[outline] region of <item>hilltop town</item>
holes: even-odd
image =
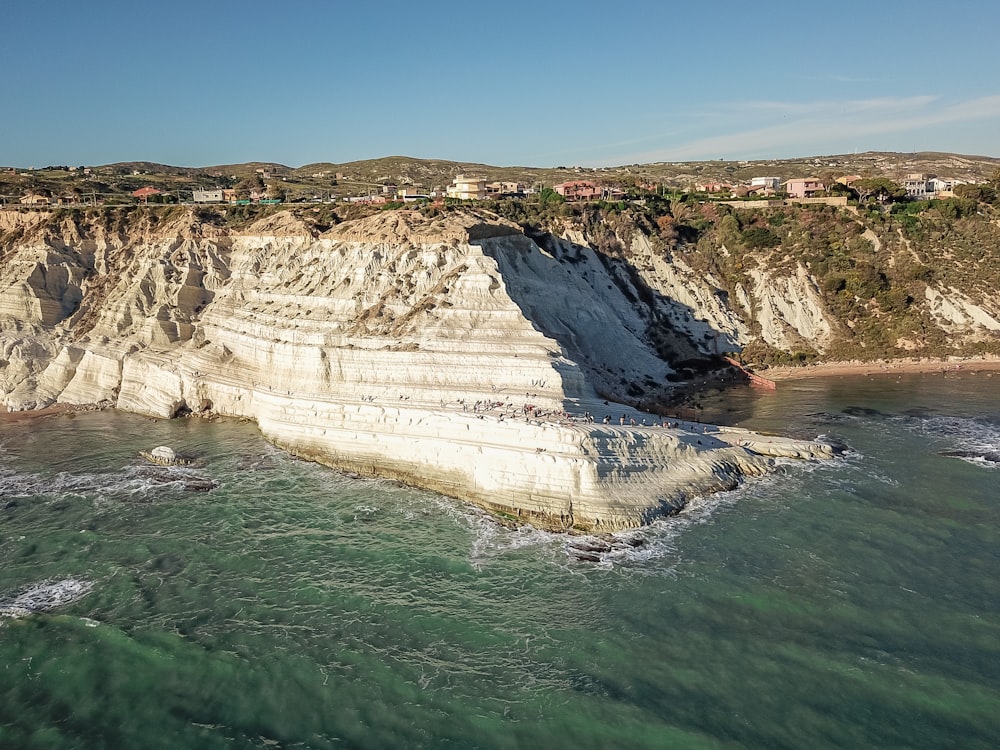
[[[937,153],[870,153],[785,160],[677,162],[611,167],[497,167],[489,165],[393,157],[340,164],[313,164],[294,169],[280,164],[258,163],[195,168],[136,162],[97,166],[0,167],[0,206],[107,205],[162,203],[266,204],[273,203],[344,203],[378,205],[453,201],[544,198],[551,191],[567,201],[617,200],[650,192],[664,194],[697,193],[716,200],[815,199],[841,204],[841,200],[857,196],[856,182],[884,178],[903,191],[898,195],[916,199],[951,197],[956,186],[982,184],[1000,167],[1000,159]]]

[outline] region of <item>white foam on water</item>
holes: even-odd
[[[48,612],[72,603],[80,599],[92,590],[93,583],[83,579],[68,578],[64,579],[48,579],[32,585],[12,598],[0,600],[0,617],[19,618],[38,613]]]
[[[848,451],[835,459],[823,461],[805,461],[794,459],[777,459],[775,463],[777,471],[767,476],[747,479],[733,490],[694,498],[676,515],[659,518],[647,526],[633,530],[618,532],[607,537],[579,537],[565,540],[564,548],[568,556],[579,560],[580,546],[587,553],[598,558],[597,562],[580,559],[578,565],[625,569],[641,574],[675,576],[678,565],[683,562],[679,556],[679,540],[696,527],[716,522],[719,514],[743,503],[765,503],[780,510],[790,502],[785,498],[801,496],[808,484],[814,483],[816,473],[822,473],[824,483],[849,484],[859,470],[867,477],[872,477],[871,468],[860,453]],[[610,549],[603,551],[589,551],[586,547],[599,545],[610,540]],[[877,480],[892,484],[896,482],[892,478],[874,476]],[[583,544],[574,543],[578,538]]]
[[[796,459],[775,459],[776,473],[748,479],[733,490],[691,499],[679,514],[657,519],[647,526],[606,535],[576,535],[540,530],[529,525],[510,528],[479,508],[435,493],[424,493],[423,503],[434,515],[451,518],[470,533],[472,538],[468,554],[468,562],[478,570],[521,550],[534,549],[538,557],[548,557],[558,567],[576,569],[626,567],[657,574],[671,574],[673,566],[664,567],[661,561],[677,557],[677,539],[695,526],[712,522],[715,514],[739,503],[796,494],[815,472],[827,472],[826,482],[850,482],[849,476],[860,470],[869,478],[895,485],[896,480],[887,476],[873,476],[864,456],[856,451],[849,450],[833,459],[822,461],[804,461]],[[412,501],[398,511],[411,520],[420,515]]]
[[[909,431],[921,434],[935,445],[943,455],[956,458],[984,468],[1000,469],[1000,425],[985,419],[953,416],[926,416],[924,417],[901,417],[897,420]]]
[[[533,548],[540,552],[553,550],[556,544],[564,540],[564,535],[535,528],[529,525],[507,528],[483,513],[476,518],[473,524],[474,537],[467,557],[474,568],[480,569],[491,562],[516,551]]]
[[[463,514],[465,526],[474,534],[468,556],[470,564],[478,570],[517,551],[533,549],[538,557],[548,557],[558,567],[609,569],[622,566],[639,567],[676,555],[676,539],[693,525],[707,522],[717,509],[739,501],[745,486],[732,491],[720,493],[704,498],[695,498],[677,515],[657,519],[648,526],[606,535],[576,535],[540,530],[528,525],[512,528],[502,525],[484,512],[472,510]]]
[[[354,516],[353,515],[355,521],[373,521],[380,512],[380,508],[374,505],[366,504],[356,506],[353,510]]]
[[[753,480],[753,484],[742,484],[733,490],[691,499],[682,511],[674,515],[657,519],[647,526],[640,529],[620,532],[611,535],[613,541],[611,550],[600,554],[600,565],[609,567],[626,568],[645,574],[675,576],[677,563],[681,562],[679,558],[678,542],[681,537],[696,527],[714,522],[716,514],[752,498],[763,489],[762,485],[773,477]]]
[[[64,471],[51,475],[0,470],[0,497],[21,498],[35,497],[43,500],[88,499],[134,502],[150,501],[162,497],[165,491],[186,491],[191,483],[210,479],[189,467],[151,467],[143,465],[124,466],[120,472],[92,472],[76,473]]]
[[[995,454],[984,454],[972,455],[952,456],[968,463],[988,469],[996,469],[1000,468],[1000,458],[995,457]]]
[[[419,505],[408,499],[405,505],[400,507],[400,512],[409,520],[419,520],[417,516],[429,514],[449,519],[470,534],[471,538],[467,559],[474,569],[480,570],[505,556],[524,549],[535,548],[539,553],[556,551],[567,535],[541,530],[527,524],[512,528],[502,523],[482,509],[469,503],[435,493],[410,489],[409,492],[420,492],[422,497]]]

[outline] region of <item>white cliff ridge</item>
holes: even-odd
[[[700,425],[642,426],[643,415],[620,403],[635,389],[662,389],[673,371],[647,343],[643,316],[589,249],[544,252],[516,226],[492,216],[466,212],[430,220],[415,212],[390,212],[340,225],[318,236],[291,214],[277,214],[238,232],[200,224],[187,214],[159,226],[133,226],[127,234],[85,231],[67,221],[56,232],[22,226],[23,239],[0,273],[0,343],[3,359],[0,388],[10,408],[32,408],[54,403],[108,403],[124,410],[160,417],[201,412],[252,418],[272,442],[302,456],[358,473],[389,477],[474,502],[500,515],[552,528],[607,531],[635,526],[682,507],[688,497],[734,486],[740,476],[768,472],[771,456],[829,456],[828,446]]]

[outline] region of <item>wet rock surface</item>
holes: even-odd
[[[646,544],[645,538],[641,536],[634,536],[619,537],[612,535],[576,537],[567,542],[564,548],[569,555],[580,562],[602,562],[605,556],[610,553],[639,548]]]

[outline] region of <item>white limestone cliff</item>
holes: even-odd
[[[110,403],[123,410],[167,418],[189,411],[253,418],[271,441],[297,454],[354,472],[390,477],[474,502],[503,516],[553,528],[611,530],[635,526],[677,509],[691,496],[733,486],[741,476],[768,472],[772,455],[828,456],[827,446],[691,425],[647,427],[618,424],[643,415],[620,403],[634,393],[666,388],[672,370],[648,342],[647,327],[662,301],[639,305],[626,277],[618,277],[590,249],[559,245],[555,253],[544,251],[511,223],[472,211],[434,219],[401,210],[341,224],[319,236],[291,214],[277,214],[237,232],[202,224],[186,213],[158,226],[138,222],[129,232],[85,231],[68,224],[45,231],[25,220],[23,236],[0,273],[0,340],[3,344],[3,399],[11,408],[35,408],[51,403]],[[721,319],[725,308],[709,291],[686,284],[660,260],[649,261],[679,297]],[[730,322],[727,330],[739,337],[740,326]]]
[[[925,296],[932,315],[944,329],[962,329],[974,325],[991,332],[1000,331],[1000,308],[994,303],[992,311],[976,304],[957,289],[940,290],[928,285],[925,291]]]

